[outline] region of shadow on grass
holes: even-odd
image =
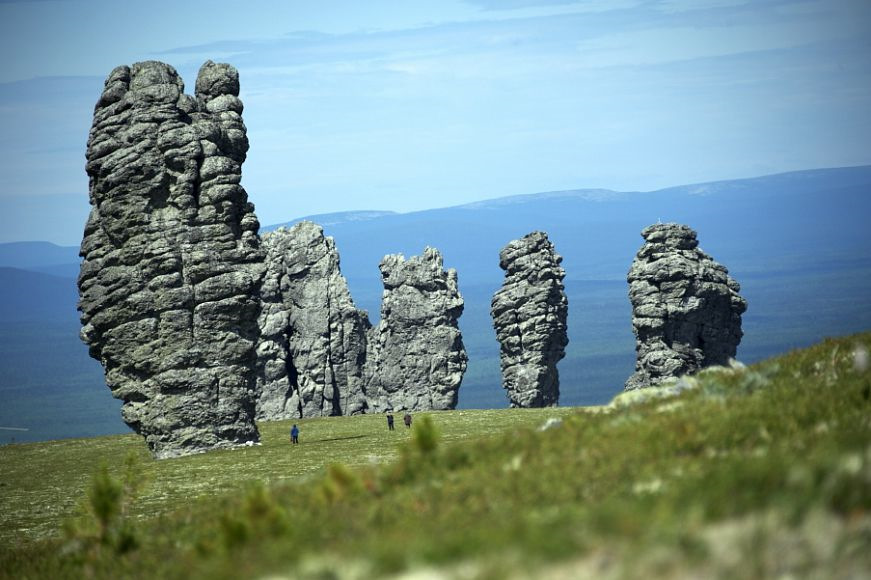
[[[339,437],[327,439],[322,439],[307,441],[307,444],[321,443],[338,441],[351,440],[369,437],[369,435],[362,434],[360,435],[355,435],[343,437]]]

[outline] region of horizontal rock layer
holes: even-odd
[[[125,422],[143,436],[156,457],[168,457],[256,442],[259,435],[254,423],[255,397],[255,346],[258,336],[259,288],[263,257],[257,232],[260,226],[240,182],[248,145],[239,92],[238,72],[230,65],[206,62],[200,70],[194,96],[184,94],[183,82],[173,68],[163,63],[152,61],[114,68],[96,106],[86,154],[91,208],[80,250],[82,261],[79,282],[82,335],[93,357],[102,362],[112,395],[123,400],[122,412]]]
[[[504,284],[494,295],[491,305],[491,314],[500,346],[500,360],[503,384],[512,407],[544,407],[559,404],[559,380],[557,364],[564,356],[567,343],[567,317],[568,305],[563,284],[565,272],[560,266],[561,258],[544,232],[533,232],[522,238],[511,242],[500,252],[500,266],[505,272]]]

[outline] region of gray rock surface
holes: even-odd
[[[207,61],[199,71],[195,96],[185,95],[182,80],[171,66],[153,60],[113,69],[96,106],[86,154],[91,208],[80,250],[82,261],[79,279],[82,336],[92,356],[103,363],[107,384],[115,397],[123,400],[122,415],[126,423],[142,435],[156,458],[163,458],[258,442],[255,423],[255,345],[258,338],[259,287],[263,257],[257,232],[260,225],[239,181],[248,146],[240,99],[238,73],[232,66]]]
[[[506,390],[511,407],[543,407],[557,405],[559,400],[559,377],[556,365],[564,356],[567,343],[567,316],[568,306],[563,284],[565,273],[560,264],[562,260],[544,232],[533,232],[522,238],[511,242],[500,251],[500,266],[505,272],[504,284],[494,295],[491,305],[491,316],[501,347],[500,358],[503,386]]]
[[[457,288],[457,275],[454,269],[444,271],[442,255],[436,249],[426,248],[422,255],[405,260],[402,255],[388,255],[379,263],[384,289],[381,308],[381,321],[369,332],[366,371],[369,406],[375,413],[387,410],[445,410],[455,408],[462,379],[468,361],[457,320],[463,312],[464,302]]]
[[[340,271],[339,256],[332,237],[325,237],[320,226],[310,222],[302,222],[289,229],[281,228],[262,237],[266,252],[266,271],[261,291],[262,307],[260,316],[261,340],[257,348],[259,369],[258,386],[259,395],[257,417],[266,420],[335,415],[348,415],[364,412],[366,408],[363,371],[366,354],[366,334],[370,327],[367,314],[354,306],[346,281]]]
[[[628,273],[629,295],[633,310],[633,328],[636,338],[636,372],[626,381],[625,390],[654,386],[666,379],[693,373],[704,367],[727,364],[735,355],[742,336],[741,317],[747,307],[746,301],[738,294],[740,287],[728,274],[727,270],[699,248],[696,231],[684,225],[669,223],[649,226],[641,232],[645,242],[637,254]]]

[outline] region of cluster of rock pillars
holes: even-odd
[[[260,236],[254,208],[240,182],[248,145],[236,68],[208,61],[200,69],[193,96],[185,94],[182,80],[170,65],[153,61],[113,69],[95,109],[87,150],[91,210],[82,241],[79,283],[82,336],[92,356],[102,362],[108,387],[122,401],[123,420],[144,437],[154,456],[163,458],[255,443],[259,435],[254,421],[391,411],[454,409],[467,360],[458,322],[464,306],[455,269],[445,270],[439,250],[427,247],[421,256],[386,255],[379,265],[384,288],[379,325],[371,325],[366,312],[356,308],[341,272],[335,243],[310,221]],[[656,385],[664,379],[729,361],[741,338],[741,315],[747,307],[728,271],[699,249],[694,230],[678,224],[656,224],[641,232],[645,241],[628,273],[637,353],[636,371],[626,383],[626,390]],[[501,348],[502,381],[512,407],[556,406],[560,397],[557,364],[565,355],[568,310],[561,259],[545,233],[535,232],[507,244],[498,257],[506,279],[492,299],[491,317]]]

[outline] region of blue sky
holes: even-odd
[[[871,2],[864,0],[759,1],[721,0],[510,0],[257,2],[49,0],[27,2],[0,0],[0,50],[5,56],[0,74],[0,242],[39,239],[72,246],[78,244],[88,209],[84,151],[93,108],[106,75],[115,66],[154,58],[176,66],[191,92],[199,65],[208,58],[233,63],[239,70],[251,149],[243,170],[243,182],[264,225],[305,215],[355,209],[418,210],[522,193],[592,187],[637,190],[803,169],[871,163]]]

